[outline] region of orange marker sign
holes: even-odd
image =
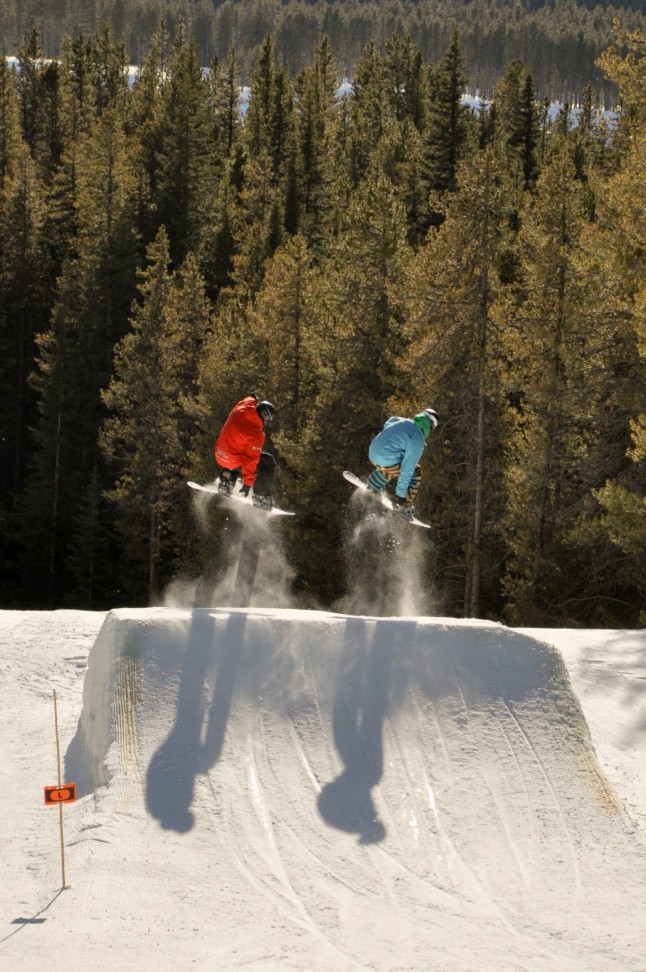
[[[44,788],[44,803],[48,805],[52,805],[76,801],[76,783],[70,783],[59,786],[50,786]]]

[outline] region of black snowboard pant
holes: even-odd
[[[270,454],[265,452],[261,452],[253,488],[255,496],[268,496],[272,495],[275,472],[275,458]],[[220,473],[224,472],[228,472],[234,485],[241,473],[241,467],[228,470],[220,466]]]

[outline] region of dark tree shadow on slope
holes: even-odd
[[[186,650],[186,657],[178,692],[176,722],[168,737],[152,757],[148,768],[146,782],[146,805],[150,814],[159,820],[161,827],[183,833],[194,827],[194,815],[190,809],[197,775],[205,773],[220,759],[240,661],[246,616],[242,614],[232,614],[216,643],[216,618],[204,610],[195,610]],[[208,685],[213,679],[214,665],[217,669],[209,705],[208,700]]]
[[[582,648],[578,668],[583,677],[587,676],[587,693],[604,696],[612,694],[621,699],[624,730],[620,738],[622,747],[632,749],[641,745],[646,737],[646,642],[646,636],[642,630],[619,631],[612,635],[608,634],[602,646],[597,646],[593,640],[592,644]],[[544,639],[549,642],[549,635]]]
[[[317,802],[320,815],[330,825],[345,832],[359,834],[359,843],[368,844],[384,840],[386,830],[376,811],[371,792],[383,776],[383,724],[388,708],[388,691],[392,657],[392,638],[386,626],[376,622],[372,646],[358,644],[354,651],[341,658],[333,714],[333,730],[335,743],[345,767],[341,775],[322,789]],[[365,628],[367,622],[358,620],[348,623],[348,630],[355,625]]]

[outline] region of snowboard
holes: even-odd
[[[186,484],[192,489],[210,494],[223,499],[230,500],[241,504],[258,513],[270,516],[295,516],[295,513],[280,509],[275,506],[268,510],[265,510],[260,507],[254,506],[250,496],[245,497],[239,493],[240,484],[237,484],[232,493],[222,493],[218,492],[218,479],[215,483],[203,485],[190,481]]]
[[[393,507],[390,498],[385,494],[383,490],[376,494],[369,490],[366,484],[351,472],[346,470],[343,473],[344,478],[354,486],[381,503],[382,506],[396,516],[405,521],[419,527],[430,529],[430,525],[419,520],[415,517],[408,519],[401,514],[397,509]]]

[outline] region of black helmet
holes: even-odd
[[[275,411],[273,404],[268,401],[261,401],[256,405],[256,410],[265,424],[270,424],[273,419]]]

